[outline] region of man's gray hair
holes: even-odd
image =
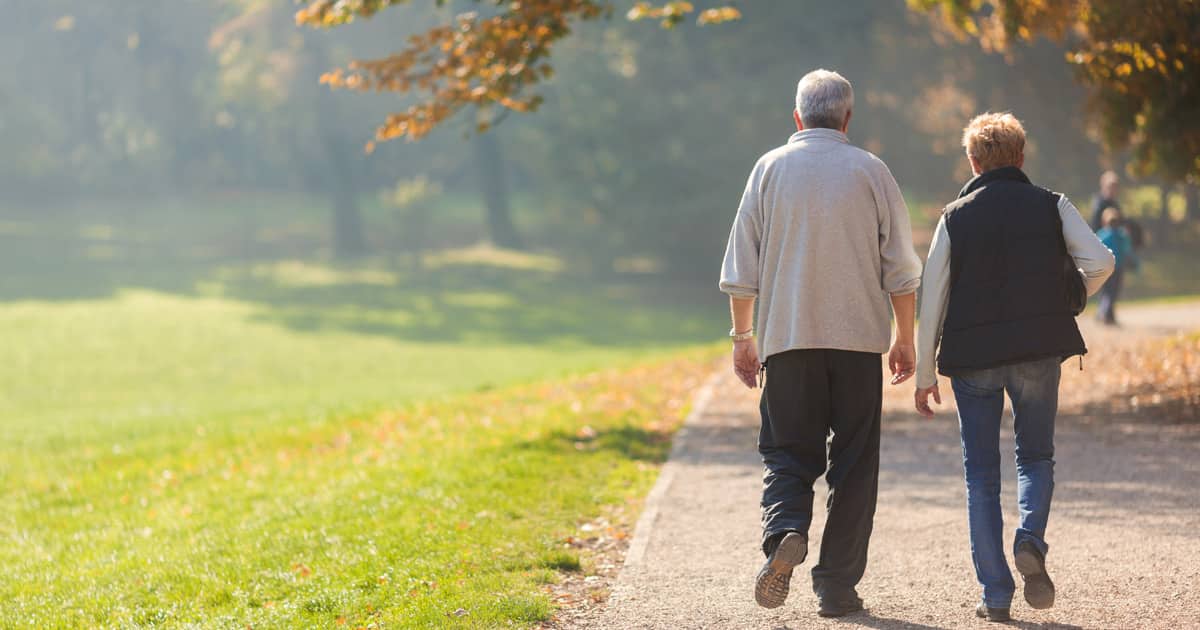
[[[828,128],[841,130],[847,115],[852,109],[854,100],[853,89],[849,81],[837,72],[819,69],[806,74],[798,84],[796,99],[796,109],[805,128]]]

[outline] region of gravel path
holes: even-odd
[[[715,377],[711,391],[678,436],[673,454],[649,498],[608,604],[575,625],[581,628],[950,628],[986,626],[972,615],[979,593],[970,562],[960,450],[952,402],[934,420],[925,421],[910,412],[911,383],[887,392],[885,407],[879,501],[867,575],[858,588],[869,610],[837,620],[819,619],[808,576],[823,526],[823,483],[818,491],[808,561],[798,570],[787,605],[772,612],[755,607],[752,595],[753,578],[762,561],[758,548],[761,465],[756,453],[757,393],[739,387],[731,375]],[[1048,535],[1048,568],[1058,587],[1057,607],[1046,611],[1030,610],[1017,595],[1013,625],[1024,628],[1200,628],[1200,428],[1104,424],[1064,413],[1057,434],[1057,486]],[[1152,336],[1200,328],[1199,303],[1125,307],[1123,329],[1100,331],[1084,320],[1088,340]],[[1007,530],[1016,522],[1015,473],[1010,455],[1005,458],[1004,504]],[[1004,438],[1011,444],[1010,420]]]

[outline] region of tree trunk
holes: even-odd
[[[1169,202],[1170,187],[1165,184],[1159,185],[1160,203],[1159,212],[1155,224],[1155,239],[1158,244],[1163,245],[1167,244],[1170,237],[1171,225],[1168,202]]]
[[[353,169],[345,168],[343,164],[342,173],[331,176],[329,184],[333,211],[333,246],[334,256],[339,259],[349,259],[362,256],[368,251],[361,216],[353,180],[349,177]],[[337,162],[336,158],[331,158],[331,162]]]
[[[486,213],[486,224],[490,240],[498,247],[514,249],[522,249],[522,243],[512,221],[505,165],[502,153],[494,131],[478,134],[475,138],[475,154],[480,181],[480,190]]]
[[[1200,186],[1193,184],[1184,184],[1184,191],[1186,207],[1186,218],[1191,222],[1196,223],[1200,223]]]
[[[325,189],[329,192],[332,208],[332,241],[334,258],[349,259],[360,257],[367,253],[368,247],[358,202],[356,164],[362,157],[362,151],[352,146],[354,141],[342,137],[335,124],[343,118],[335,100],[337,96],[325,86],[317,86],[315,97],[315,106],[318,147],[326,164],[323,170]],[[322,71],[332,66],[326,43],[318,37],[309,36],[305,41],[311,73],[315,77]]]

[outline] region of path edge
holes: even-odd
[[[673,444],[667,459],[661,468],[657,480],[645,500],[620,572],[614,583],[620,581],[620,574],[641,563],[647,549],[650,536],[658,517],[661,504],[676,475],[679,465],[679,458],[694,438],[691,428],[706,413],[714,392],[723,375],[722,370],[715,370],[695,393],[692,408],[674,437]]]

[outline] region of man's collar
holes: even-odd
[[[1032,183],[1019,167],[1011,166],[1007,166],[987,171],[973,178],[964,186],[959,195],[960,198],[969,194],[991,182],[1003,180],[1017,181],[1028,184]]]
[[[849,140],[845,133],[838,130],[827,128],[811,128],[796,132],[789,138],[789,144],[814,139],[829,139],[849,144]]]

